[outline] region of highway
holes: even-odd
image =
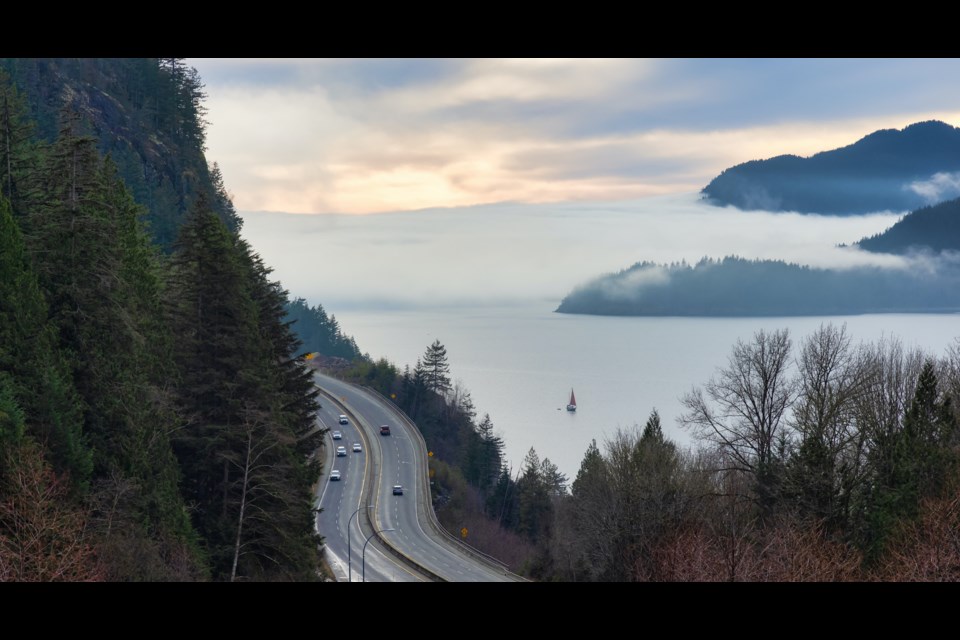
[[[320,503],[324,510],[318,518],[318,530],[327,537],[330,555],[347,557],[339,543],[334,547],[333,538],[346,537],[346,523],[361,504],[361,496],[368,492],[369,518],[368,536],[375,529],[384,530],[380,535],[393,551],[393,557],[388,553],[378,553],[376,576],[377,581],[414,581],[426,579],[463,582],[515,581],[523,579],[510,573],[500,563],[486,560],[439,529],[432,512],[426,466],[426,453],[419,437],[390,403],[372,392],[318,373],[314,381],[328,395],[323,400],[322,420],[333,430],[340,429],[344,436],[333,448],[342,444],[349,451],[346,457],[330,457],[343,476],[340,481],[326,482],[331,467],[325,467]],[[353,579],[357,579],[360,534],[355,525],[352,531]],[[371,541],[366,553],[366,579],[371,579]],[[351,447],[354,441],[361,441],[364,454],[353,454]],[[350,425],[337,425],[338,413],[348,414]],[[391,435],[380,435],[380,425],[390,425]],[[392,488],[399,483],[403,488],[403,495],[394,495]],[[362,514],[358,514],[351,519],[355,523]]]
[[[325,397],[321,397],[322,408],[318,414],[319,424],[330,429],[325,438],[323,472],[318,488],[318,503],[322,508],[316,519],[316,530],[325,537],[324,554],[338,581],[404,582],[429,581],[429,578],[415,571],[392,554],[384,552],[374,536],[363,550],[366,539],[373,531],[366,516],[360,513],[365,486],[368,481],[368,447],[366,435],[352,423],[345,425],[338,424],[338,416],[343,411]],[[340,470],[341,481],[329,481],[332,469]],[[337,446],[345,446],[347,456],[339,457],[335,454]],[[331,433],[338,429],[343,437],[339,440],[334,440]],[[354,453],[352,445],[357,442],[361,444],[362,452]]]

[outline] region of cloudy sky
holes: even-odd
[[[510,202],[534,203],[636,199],[646,196],[696,192],[727,166],[785,153],[805,155],[848,144],[873,131],[936,118],[960,126],[960,84],[948,80],[960,77],[960,59],[835,60],[755,59],[212,59],[187,59],[199,72],[208,92],[208,159],[219,163],[238,211],[353,214]]]

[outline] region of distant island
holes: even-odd
[[[959,196],[960,188],[955,175],[960,171],[960,129],[939,121],[926,121],[910,125],[901,130],[887,129],[876,131],[850,145],[804,158],[794,155],[784,155],[764,160],[753,160],[726,169],[702,190],[705,201],[717,205],[729,205],[746,210],[791,211],[832,215],[854,215],[886,210],[907,211]]]
[[[814,268],[777,260],[750,260],[732,255],[719,260],[706,258],[693,265],[684,262],[667,265],[640,262],[618,272],[601,276],[575,289],[564,298],[556,311],[563,313],[640,316],[763,316],[834,315],[899,312],[960,312],[960,198],[930,207],[923,207],[907,215],[885,232],[855,243],[862,249],[873,252],[925,257],[922,262],[908,268],[862,267],[839,269]]]
[[[897,312],[950,312],[960,310],[960,269],[945,267],[934,273],[922,273],[907,269],[864,267],[845,269],[821,269],[773,260],[750,260],[732,256],[717,260],[705,258],[693,266],[685,263],[664,265],[642,262],[617,273],[600,277],[567,295],[555,311],[563,313],[638,316],[765,316],[840,315]]]

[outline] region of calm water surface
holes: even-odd
[[[435,338],[446,345],[452,377],[469,390],[480,416],[489,413],[498,433],[505,439],[508,464],[516,471],[530,447],[556,464],[572,481],[592,438],[600,445],[618,429],[643,425],[653,408],[659,411],[666,435],[684,446],[693,442],[676,420],[681,411],[680,397],[694,385],[705,383],[726,360],[736,339],[749,340],[755,331],[789,328],[794,345],[824,322],[845,323],[855,342],[898,336],[906,347],[918,347],[940,356],[960,334],[960,314],[885,314],[833,317],[739,318],[628,318],[559,314],[551,312],[555,305],[540,303],[526,306],[387,311],[341,311],[336,314],[342,327],[355,337],[361,348],[376,358],[383,356],[401,368],[416,361]],[[579,405],[576,414],[564,410],[572,387]]]

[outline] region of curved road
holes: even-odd
[[[315,382],[322,390],[331,395],[351,418],[350,431],[342,429],[348,452],[354,435],[365,438],[364,455],[371,473],[366,476],[373,484],[369,500],[373,507],[369,509],[371,526],[381,529],[393,529],[380,534],[395,551],[431,573],[440,581],[514,581],[522,579],[495,562],[488,562],[476,557],[430,524],[436,520],[425,510],[432,509],[425,465],[426,456],[419,444],[419,434],[412,433],[396,409],[371,392],[322,374],[315,374]],[[345,470],[357,465],[340,457],[335,465],[345,474],[335,490],[330,482],[322,502],[324,508],[337,514],[335,519],[345,531],[344,524],[359,504],[359,492],[354,496],[348,484],[361,484],[364,480],[353,471],[349,479]],[[367,549],[367,580],[371,575],[371,542]],[[385,424],[391,427],[391,436],[381,436],[379,427]],[[393,495],[392,486],[401,484],[404,489],[403,495]],[[332,406],[330,410],[331,429],[338,429]],[[353,530],[353,558],[357,557],[357,535]],[[330,405],[329,398],[323,403],[325,412]],[[394,577],[380,573],[381,577],[389,580]],[[344,502],[343,493],[352,496]],[[322,535],[332,536],[320,529]]]
[[[413,570],[389,553],[382,550],[374,535],[363,551],[365,540],[373,531],[365,514],[358,512],[368,475],[368,444],[364,433],[353,424],[340,425],[337,418],[342,411],[327,398],[321,397],[322,408],[318,414],[319,425],[331,430],[325,437],[323,472],[318,488],[319,506],[323,508],[316,518],[316,530],[325,537],[324,554],[338,581],[404,582],[430,580]],[[330,473],[334,468],[341,472],[341,481],[330,481]],[[347,455],[339,458],[335,453],[338,446],[346,447]],[[334,440],[331,433],[337,429],[342,433],[342,439]],[[354,453],[352,444],[360,442],[362,451]]]

